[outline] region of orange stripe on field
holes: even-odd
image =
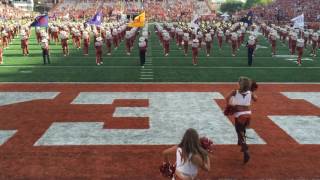
[[[107,105],[86,105],[70,104],[75,97],[81,92],[218,92],[225,96],[237,86],[233,84],[111,84],[17,84],[0,84],[0,92],[12,92],[16,91],[27,92],[62,92],[54,100],[40,100],[4,106],[0,106],[0,130],[19,130],[15,135],[0,147],[0,179],[121,179],[139,180],[150,179],[163,179],[158,172],[163,159],[161,152],[169,146],[76,146],[50,147],[42,146],[38,147],[32,146],[54,122],[105,122],[104,128],[113,129],[149,129],[149,118],[112,118],[116,107],[149,107],[149,100],[115,100],[113,104]],[[235,145],[214,145],[214,152],[211,157],[212,169],[209,173],[200,172],[199,178],[209,180],[221,178],[240,179],[289,179],[296,178],[305,179],[320,178],[320,145],[301,145],[295,142],[289,135],[270,120],[267,116],[272,115],[307,115],[320,116],[320,109],[304,100],[290,100],[279,92],[320,92],[320,84],[309,84],[305,85],[295,84],[260,84],[257,94],[260,100],[252,106],[253,114],[251,126],[267,143],[266,145],[250,145],[250,153],[252,158],[246,166],[242,165],[242,155],[239,151],[239,147]],[[225,104],[224,100],[215,100],[222,110]],[[230,118],[231,122],[235,121]]]

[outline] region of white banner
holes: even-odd
[[[297,28],[303,28],[304,26],[304,14],[301,15],[296,17],[290,20],[293,22],[294,22],[294,26],[292,27]]]

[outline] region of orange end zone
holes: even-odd
[[[112,104],[71,104],[81,92],[217,92],[225,96],[237,85],[227,84],[131,84],[96,85],[90,84],[0,84],[0,92],[61,92],[54,99],[48,100],[43,99],[0,106],[0,130],[18,130],[15,134],[0,146],[0,179],[140,179],[163,179],[158,171],[162,161],[161,151],[171,145],[94,145],[34,146],[38,141],[54,123],[69,122],[103,122],[103,129],[111,129],[116,131],[122,129],[135,130],[139,131],[149,129],[152,125],[149,117],[112,117],[118,107],[120,112],[126,112],[126,107],[132,107],[147,108],[151,106],[150,101],[138,97],[134,99],[116,99]],[[304,99],[290,99],[279,92],[320,92],[320,84],[261,84],[257,93],[259,99],[257,103],[253,104],[253,115],[251,127],[267,144],[261,144],[249,145],[251,157],[250,163],[242,165],[242,155],[238,146],[225,144],[214,145],[214,152],[211,156],[212,170],[208,173],[200,172],[200,179],[275,179],[315,179],[320,177],[320,144],[301,144],[282,128],[269,118],[272,116],[305,116],[320,117],[320,108]],[[224,99],[216,99],[215,101],[222,110],[224,106]]]

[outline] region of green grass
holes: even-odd
[[[254,58],[254,62],[252,67],[247,67],[247,52],[246,47],[242,46],[236,57],[232,57],[230,46],[226,44],[223,45],[223,51],[218,50],[216,38],[214,43],[213,54],[207,58],[203,48],[200,52],[198,66],[193,66],[192,63],[190,49],[188,56],[184,56],[183,51],[177,47],[173,41],[170,43],[170,53],[168,57],[164,57],[162,48],[159,44],[159,40],[153,31],[149,41],[149,46],[147,60],[153,64],[147,64],[143,70],[139,65],[139,59],[137,45],[135,45],[132,55],[127,57],[123,41],[120,47],[112,52],[112,56],[103,55],[104,63],[102,66],[96,66],[95,61],[95,51],[91,43],[89,52],[89,56],[82,56],[82,49],[78,50],[69,44],[70,52],[70,56],[64,57],[60,45],[50,44],[51,56],[51,65],[43,65],[40,46],[36,43],[34,31],[29,42],[30,56],[23,57],[20,46],[20,41],[18,37],[10,44],[9,49],[4,50],[4,64],[0,66],[0,82],[233,82],[237,80],[239,76],[250,76],[258,81],[271,82],[320,82],[320,63],[319,58],[313,58],[309,57],[309,49],[304,51],[304,57],[312,59],[312,61],[303,61],[303,65],[299,68],[293,61],[289,61],[282,57],[271,57],[271,51],[269,43],[262,37],[259,38],[259,45],[266,46],[266,49],[258,49]],[[277,43],[277,55],[289,55],[288,47],[279,42]],[[153,77],[145,79],[141,79],[142,75],[144,71],[153,72]]]

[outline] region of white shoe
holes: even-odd
[[[98,66],[100,66],[100,63],[97,63]]]
[[[100,62],[101,66],[103,63],[104,62]]]
[[[110,53],[106,54],[109,56],[112,54]]]

